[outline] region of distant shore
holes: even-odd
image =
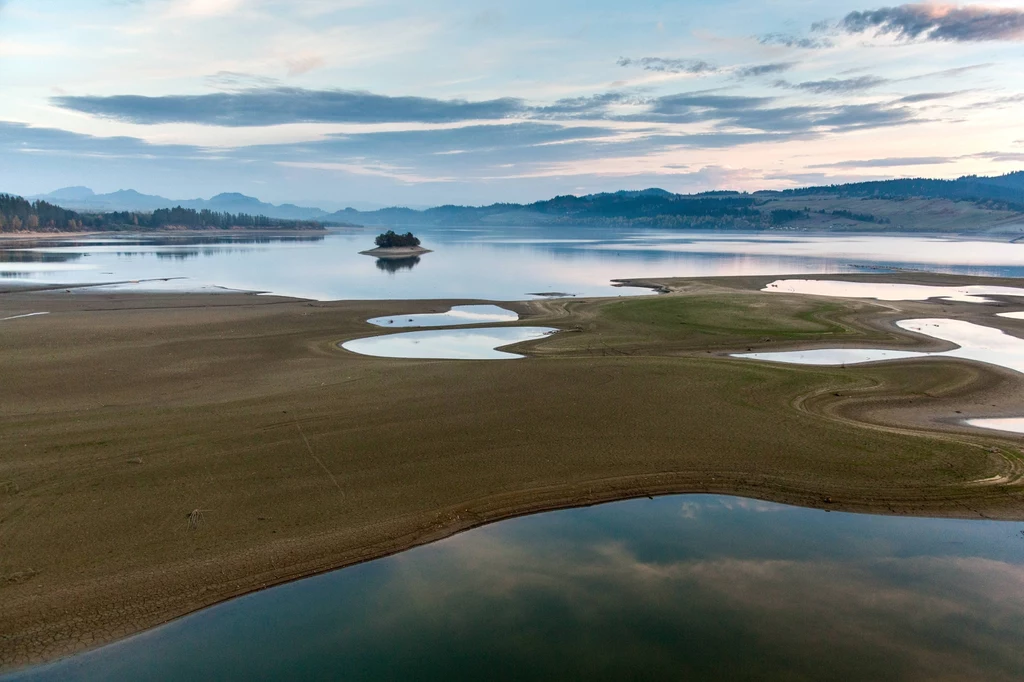
[[[418,246],[414,247],[380,247],[365,251],[361,251],[360,254],[385,259],[399,259],[408,258],[432,252],[431,250]]]
[[[1021,306],[950,302],[878,302],[759,292],[773,277],[633,280],[668,292],[659,296],[502,303],[521,315],[520,323],[577,330],[514,347],[537,360],[483,363],[375,358],[339,352],[338,342],[382,332],[365,323],[371,317],[426,312],[471,301],[314,301],[244,294],[10,292],[0,295],[0,317],[50,313],[1,322],[0,351],[7,360],[0,403],[0,441],[11,444],[0,469],[0,519],[4,546],[0,569],[0,669],[28,665],[105,644],[232,597],[399,551],[491,522],[529,513],[670,492],[727,494],[835,511],[1024,520],[1022,438],[968,427],[962,418],[1004,416],[1021,405],[1022,376],[985,365],[941,358],[851,367],[791,367],[731,359],[731,351],[791,349],[819,343],[937,351],[942,346],[897,329],[894,320],[941,315],[1024,332],[1024,321],[993,316]],[[902,273],[828,278],[957,284],[1013,281]]]
[[[107,236],[113,237],[152,236],[191,236],[240,235],[251,234],[265,236],[324,236],[330,233],[331,229],[325,228],[318,229],[308,228],[298,229],[276,228],[257,229],[253,228],[236,228],[184,229],[163,228],[150,230],[138,228],[128,230],[108,230],[72,232],[63,231],[57,232],[38,231],[34,232],[0,232],[0,242],[7,241],[54,239],[66,239]]]

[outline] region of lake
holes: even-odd
[[[906,268],[971,275],[1024,276],[1024,244],[944,239],[903,235],[887,237],[788,233],[683,232],[664,230],[612,230],[600,228],[485,228],[418,228],[423,244],[435,251],[416,258],[397,261],[378,260],[358,253],[370,246],[378,229],[311,237],[277,238],[247,235],[101,237],[34,243],[7,242],[0,250],[0,286],[88,283],[174,278],[167,281],[120,285],[131,290],[218,290],[222,288],[260,291],[321,300],[362,299],[461,299],[526,300],[538,294],[567,294],[579,296],[613,296],[650,293],[642,289],[613,287],[611,280],[624,278],[872,272],[879,268]]]
[[[824,512],[723,496],[684,495],[634,500],[518,518],[477,529],[403,553],[235,599],[110,646],[3,679],[18,682],[60,680],[274,680],[289,679],[400,680],[650,679],[809,680],[1020,680],[1024,672],[1024,523],[906,518]]]

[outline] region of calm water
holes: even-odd
[[[998,276],[1024,276],[1024,244],[969,242],[918,237],[828,237],[770,233],[757,234],[660,231],[617,231],[594,228],[512,228],[435,228],[416,231],[433,253],[405,261],[380,261],[357,253],[370,245],[377,230],[320,237],[283,239],[231,237],[85,239],[36,245],[10,244],[0,251],[0,286],[52,283],[92,283],[168,278],[184,279],[126,285],[133,289],[192,290],[217,287],[264,291],[323,300],[465,298],[520,301],[534,294],[629,295],[648,291],[612,287],[611,279],[637,277],[864,272],[868,268],[912,268],[955,273]]]
[[[356,680],[551,679],[1021,680],[1024,669],[1024,523],[899,518],[831,513],[717,496],[673,496],[536,515],[495,524],[401,554],[236,599],[106,648],[8,678],[12,680],[253,680],[320,679]]]

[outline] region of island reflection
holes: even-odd
[[[422,259],[418,256],[414,256],[407,258],[378,258],[376,261],[376,267],[381,270],[390,273],[396,273],[403,270],[411,270],[417,266]]]

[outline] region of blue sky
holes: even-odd
[[[560,194],[658,186],[675,191],[774,188],[895,176],[953,177],[970,173],[995,174],[1024,168],[1024,2],[892,5],[814,0],[669,2],[547,1],[496,2],[372,0],[0,0],[0,190],[31,195],[74,184],[104,192],[127,188],[183,199],[236,190],[271,201],[321,205],[480,203],[533,200]]]

